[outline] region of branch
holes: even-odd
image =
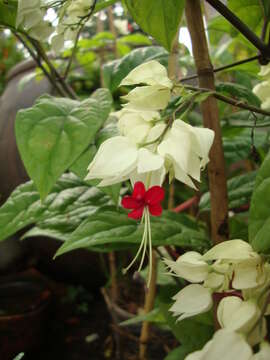
[[[41,69],[44,74],[48,79],[53,87],[56,89],[59,94],[60,95],[66,97],[66,93],[63,90],[58,84],[57,82],[51,75],[43,65],[40,59],[26,42],[20,34],[14,31],[13,33],[16,38],[20,41],[27,50],[28,51],[30,55],[36,63],[39,68]]]
[[[270,56],[270,49],[256,34],[251,31],[249,27],[242,22],[236,15],[219,0],[206,0],[207,2],[225,18],[242,34],[260,51],[264,58],[268,59]]]
[[[215,91],[214,90],[211,94],[217,99],[224,102],[234,106],[242,109],[252,111],[250,112],[261,114],[266,116],[270,116],[270,111],[264,110],[255,106],[246,104],[246,103],[242,101],[236,100],[235,99],[221,94]],[[185,88],[189,90],[199,92],[197,91],[205,92],[209,92],[209,89],[205,88],[196,87],[188,85],[184,85]]]
[[[31,43],[35,49],[38,55],[47,65],[50,70],[52,76],[59,82],[63,89],[66,93],[71,99],[77,99],[77,96],[73,89],[71,88],[61,76],[48,57],[45,51],[40,43],[36,40],[31,38],[32,37],[27,36],[28,39]]]
[[[249,58],[235,62],[230,64],[213,69],[214,74],[215,73],[223,71],[234,67],[240,65],[262,58],[261,55],[262,54],[260,54]],[[198,74],[194,74],[184,78],[180,79],[180,82],[183,82],[197,78],[198,78]]]

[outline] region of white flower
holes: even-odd
[[[153,85],[149,86],[143,86],[137,87],[129,92],[129,93],[121,98],[129,102],[123,106],[126,108],[138,110],[161,110],[166,108],[169,102],[171,96],[169,88],[157,85]]]
[[[188,355],[185,360],[246,360],[251,360],[252,353],[252,349],[249,345],[241,335],[226,329],[221,329],[216,332],[211,340],[208,342],[206,344],[202,350],[196,351]]]
[[[127,138],[123,136],[118,136],[111,138],[102,143],[97,153],[88,168],[89,173],[86,178],[87,180],[96,179],[102,179],[98,186],[106,186],[118,183],[126,180],[130,178],[134,172],[142,174],[162,169],[164,161],[160,155],[152,153],[152,152],[144,148],[139,148]]]
[[[122,97],[123,99],[128,101],[128,103],[124,105],[125,108],[141,110],[161,110],[166,108],[171,96],[171,89],[173,85],[172,81],[168,77],[166,68],[158,62],[154,60],[147,62],[140,65],[134,69],[124,78],[120,84],[120,86],[127,85],[131,85],[146,84],[146,86],[137,87],[131,91],[130,91],[128,95]]]
[[[236,296],[227,296],[221,300],[218,306],[217,313],[217,317],[220,324],[222,328],[227,328],[232,331],[240,332],[246,334],[250,333],[249,332],[258,320],[261,314],[261,312],[259,308],[255,302],[251,300],[245,301]]]
[[[72,1],[70,5],[67,8],[66,12],[68,16],[74,19],[76,20],[74,21],[79,21],[81,16],[82,17],[85,16],[90,10],[92,5],[92,1],[90,0],[75,0],[77,1]]]
[[[118,128],[121,135],[126,136],[130,139],[130,141],[136,143],[134,144],[139,144],[144,142],[149,134],[150,131],[154,124],[154,121],[158,120],[160,117],[159,113],[155,111],[139,111],[127,109],[124,109],[118,112],[112,114],[118,117]]]
[[[231,262],[238,262],[246,260],[257,259],[260,257],[252,248],[250,244],[244,241],[239,239],[234,240],[228,240],[220,243],[216,245],[203,255],[203,259],[206,261],[211,260],[227,260]]]
[[[258,96],[261,101],[262,101],[261,108],[266,110],[269,109],[270,109],[270,80],[266,80],[256,85],[253,89],[253,93],[257,96]]]
[[[169,171],[173,171],[175,178],[191,187],[196,188],[191,178],[200,181],[200,171],[207,163],[209,161],[208,154],[212,145],[214,137],[214,133],[211,129],[193,127],[180,120],[175,120],[172,127],[165,136],[165,137],[158,147],[158,153],[167,159],[173,169]]]
[[[207,288],[210,288],[216,291],[226,290],[228,288],[229,282],[228,280],[226,283],[226,279],[225,275],[216,273],[211,271],[205,279],[203,286]],[[224,285],[225,283],[225,287]],[[209,267],[210,269],[210,266]]]
[[[202,260],[202,255],[194,251],[189,251],[191,252],[187,252],[178,258],[177,261],[174,261],[166,259],[164,261],[169,268],[178,276],[179,276],[190,282],[194,283],[198,283],[203,281],[207,278],[209,270],[209,266],[206,262]]]
[[[50,22],[44,20],[45,11],[41,9],[41,5],[40,0],[19,0],[18,5],[16,23],[16,29],[20,26],[27,30],[29,35],[33,38],[37,40],[42,41],[46,40],[51,34],[54,30]]]
[[[166,68],[158,62],[154,60],[141,64],[134,69],[124,78],[120,84],[120,86],[127,85],[135,85],[140,84],[155,85],[171,89],[173,85],[172,81],[168,77]]]
[[[116,28],[121,35],[127,35],[129,33],[128,28],[128,20],[115,19],[114,22],[114,24]]]
[[[211,293],[209,290],[198,284],[192,284],[185,287],[176,294],[173,298],[176,301],[170,309],[173,312],[174,316],[177,316],[179,321],[184,319],[190,317],[206,312],[212,308],[213,302]]]
[[[264,265],[261,264],[261,260],[259,257],[258,259],[254,259],[234,264],[233,268],[234,274],[232,284],[233,288],[238,289],[248,289],[257,287],[265,282],[266,278],[266,273],[264,270]]]

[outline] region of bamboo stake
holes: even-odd
[[[209,183],[211,198],[211,234],[214,243],[218,243],[228,238],[228,202],[224,154],[222,144],[221,129],[219,119],[217,101],[212,95],[201,104],[204,126],[214,130],[215,134],[214,142],[210,154],[210,162],[208,166]],[[192,42],[192,46],[195,63],[197,70],[200,87],[215,90],[213,67],[210,60],[200,4],[200,0],[188,0],[186,3],[186,19]]]

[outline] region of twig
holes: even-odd
[[[28,51],[30,55],[36,63],[39,68],[41,69],[44,74],[48,79],[52,85],[57,91],[59,94],[60,95],[66,97],[66,94],[47,70],[43,65],[40,59],[31,48],[23,38],[21,35],[16,32],[13,32],[14,36],[20,41],[27,50]]]
[[[233,98],[223,95],[213,90],[212,95],[217,99],[224,102],[234,106],[240,108],[256,113],[261,114],[266,116],[270,116],[270,111],[264,110],[255,106],[246,104],[245,102],[233,99]],[[194,91],[209,92],[209,89],[201,87],[196,87],[188,85],[184,85],[185,88],[189,90]]]
[[[242,34],[260,51],[264,58],[269,59],[270,55],[270,49],[256,34],[251,31],[249,27],[242,22],[236,15],[219,0],[205,0],[213,7],[225,18]]]
[[[199,199],[198,196],[195,196],[191,198],[182,203],[173,209],[172,210],[173,212],[178,213],[190,208],[193,205],[198,204]]]
[[[261,58],[261,55],[258,55],[245,59],[239,61],[226,65],[216,68],[213,69],[214,74],[215,73],[223,71],[246,63],[251,62],[260,58]],[[183,78],[178,81],[183,82],[190,80],[198,78],[198,74],[194,74]]]
[[[63,77],[64,81],[67,77],[71,67],[73,61],[76,53],[78,42],[80,36],[84,26],[85,22],[86,22],[90,19],[93,14],[94,13],[97,2],[97,0],[94,0],[92,5],[91,6],[89,13],[88,13],[84,23],[82,23],[76,35],[71,55],[69,59],[69,61],[64,73]]]
[[[51,74],[61,85],[64,90],[71,99],[77,99],[77,96],[73,89],[68,85],[51,62],[41,44],[36,40],[28,36],[28,39],[31,43],[35,49],[42,60],[46,63],[50,70]]]

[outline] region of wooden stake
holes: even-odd
[[[218,110],[217,101],[212,95],[201,103],[204,126],[214,130],[215,134],[214,142],[210,154],[210,160],[208,167],[209,184],[211,199],[211,233],[212,239],[215,244],[227,239],[229,235],[228,226],[228,204],[227,187],[225,171],[225,164]],[[199,81],[199,86],[213,90],[215,89],[213,68],[210,60],[200,4],[200,0],[188,0],[186,3],[186,19],[192,42],[193,53]]]

